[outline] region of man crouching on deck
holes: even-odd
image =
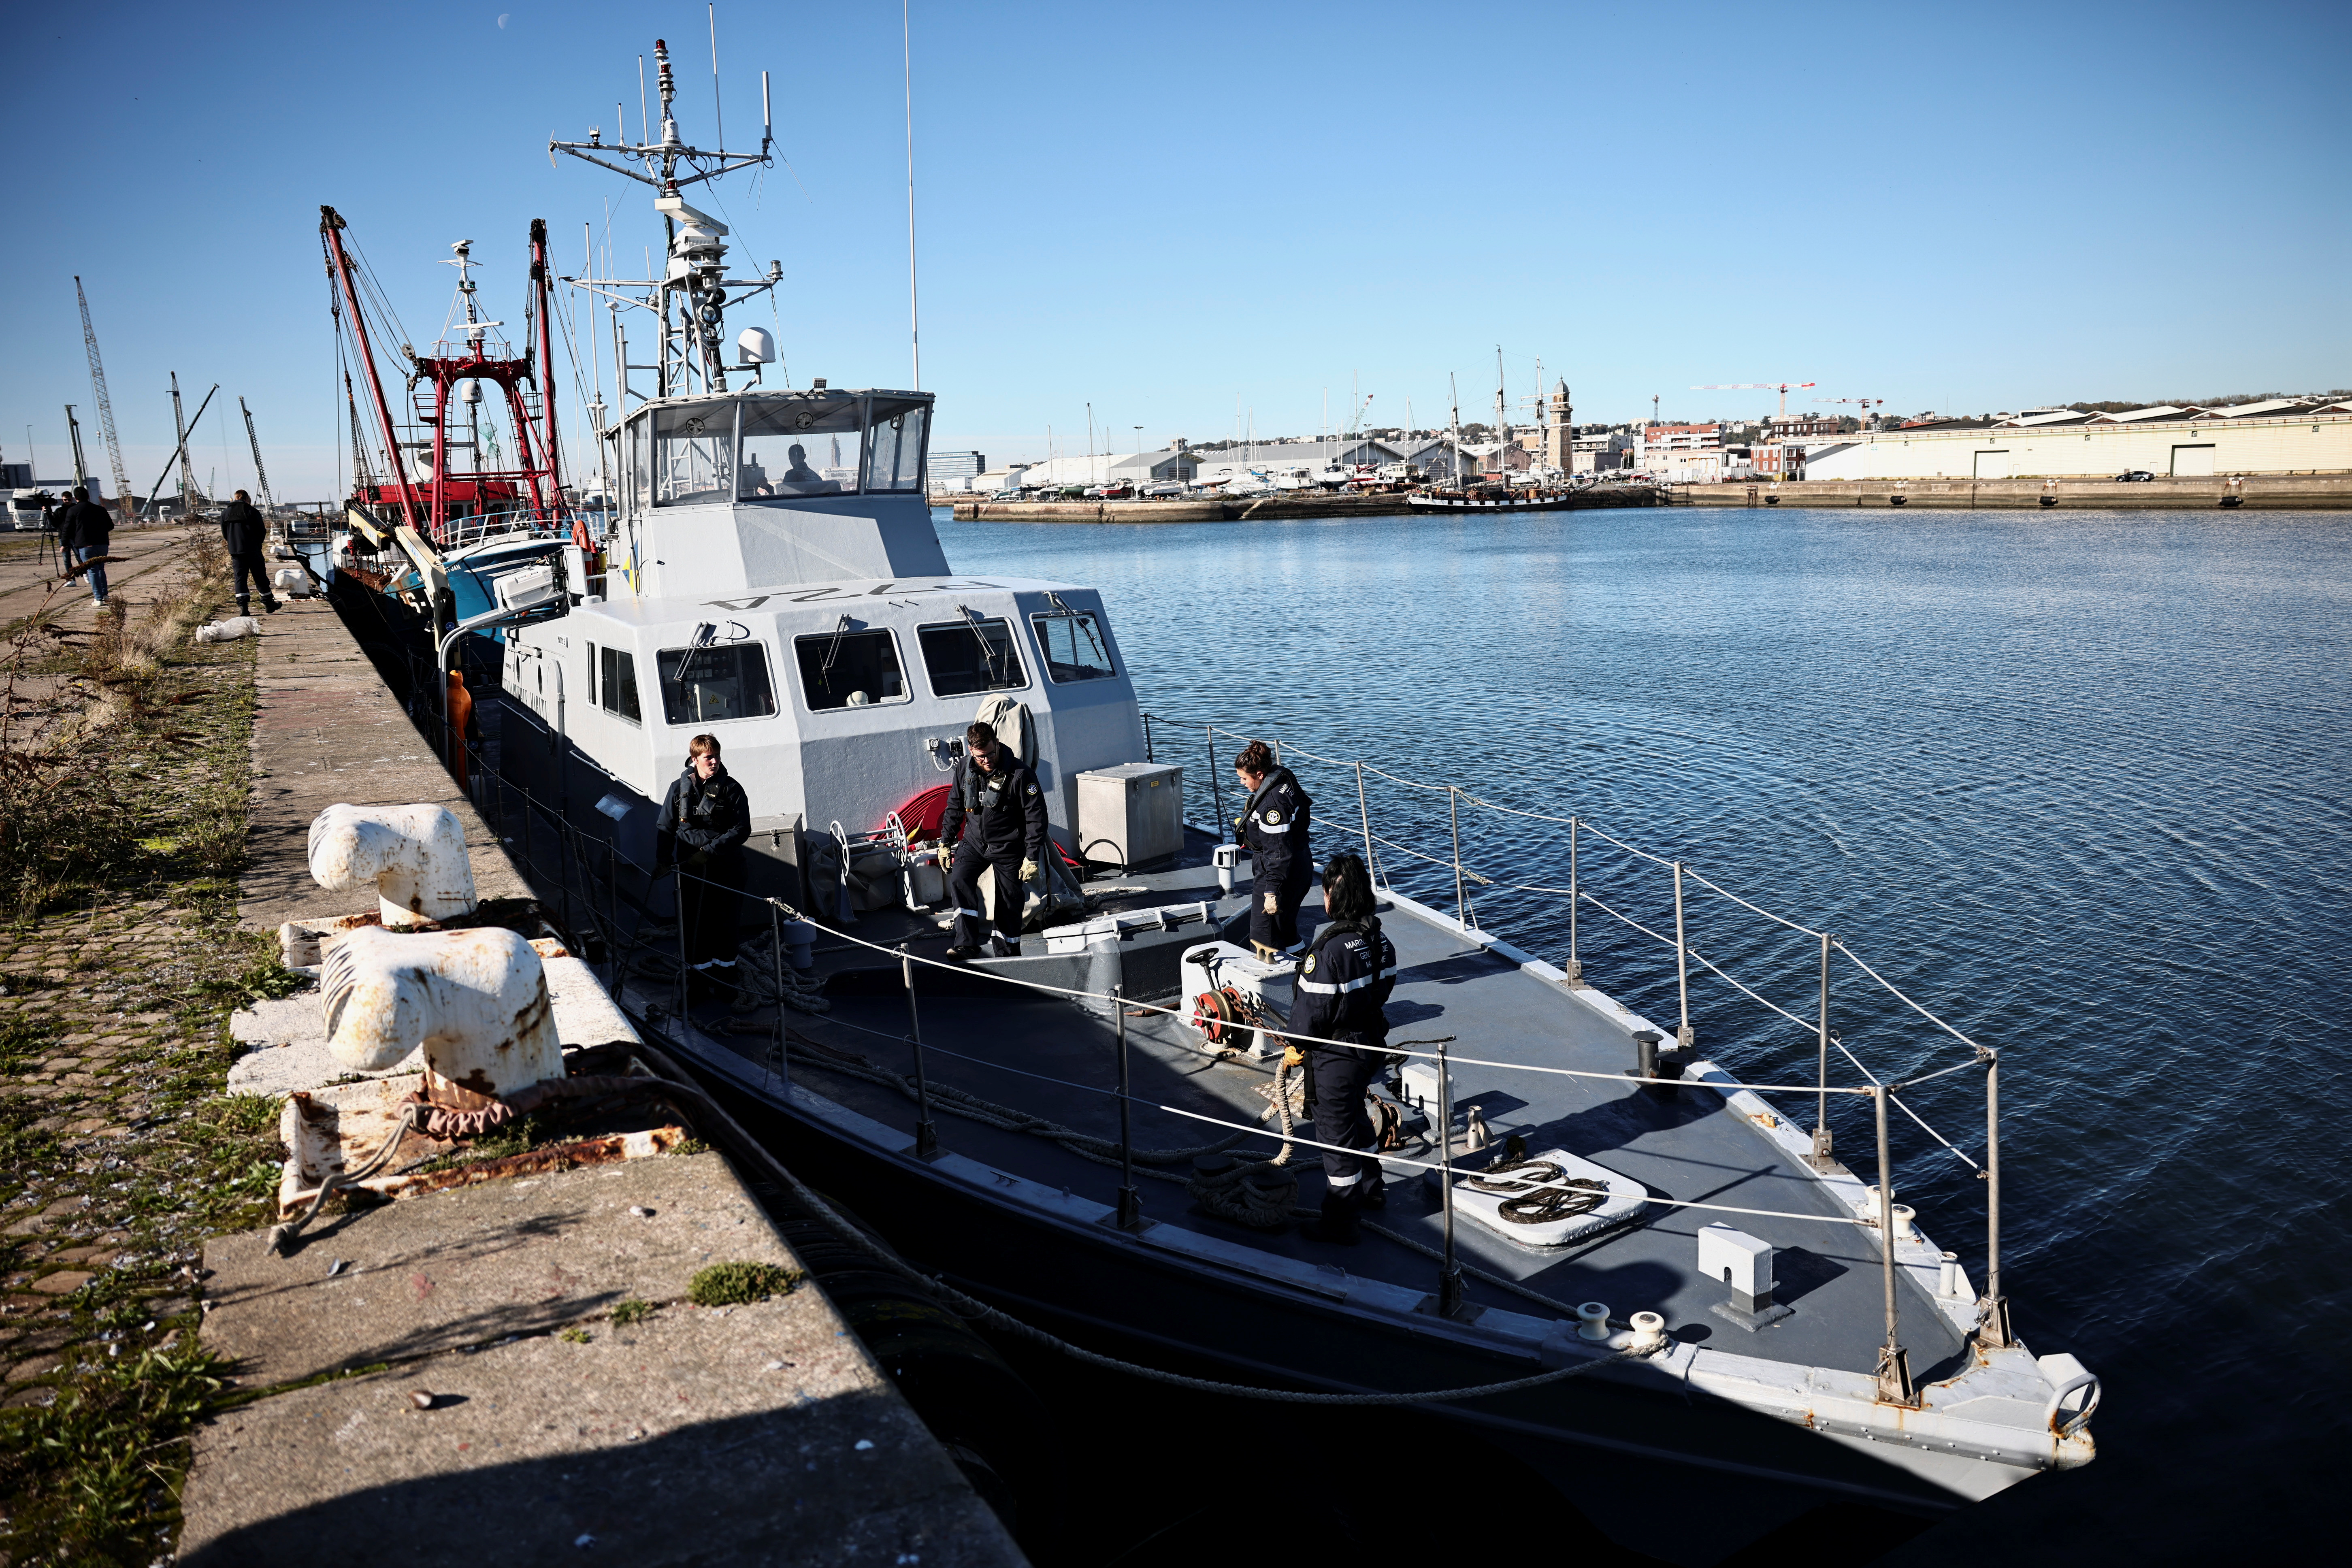
[[[998,742],[992,725],[976,721],[968,728],[966,756],[957,766],[940,828],[940,843],[953,851],[949,889],[957,911],[949,959],[979,957],[985,941],[991,956],[1017,956],[1024,917],[1024,885],[1036,875],[1047,844],[1047,813],[1033,771]],[[982,872],[993,868],[996,936],[989,937],[981,885]]]

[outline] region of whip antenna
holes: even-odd
[[[914,174],[912,157],[911,105],[911,33],[908,0],[902,0],[902,28],[906,106],[910,309],[910,342],[913,363],[913,391],[920,389],[919,293],[917,284]]]

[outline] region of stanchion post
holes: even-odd
[[[781,932],[782,916],[780,908],[773,899],[768,900],[771,912],[772,975],[776,995],[776,1014],[772,1067],[787,1093],[791,1083],[784,1004],[785,984],[784,945]]]
[[[1686,1050],[1694,1047],[1695,1035],[1690,1021],[1687,982],[1687,952],[1685,928],[1683,886],[1683,863],[1677,860],[1673,863],[1678,991],[1680,1020],[1676,1042],[1677,1049]]]
[[[2000,1182],[1999,1158],[1998,1095],[1999,1053],[1986,1050],[1987,1153],[1985,1176],[1988,1185],[1987,1268],[1984,1292],[1980,1303],[1979,1343],[1990,1349],[2013,1344],[2008,1305],[2001,1288],[2000,1238]]]
[[[1450,1097],[1450,1071],[1446,1043],[1437,1044],[1439,1069],[1440,1123],[1437,1131],[1440,1143],[1444,1255],[1437,1295],[1437,1314],[1449,1319],[1460,1313],[1465,1299],[1462,1272],[1456,1255],[1451,1159],[1452,1128]]]
[[[1878,1219],[1882,1254],[1883,1299],[1886,1337],[1879,1355],[1877,1373],[1879,1401],[1904,1405],[1917,1404],[1906,1351],[1898,1340],[1899,1321],[1895,1273],[1895,1235],[1887,1117],[1888,1089],[1884,1083],[1873,1086],[1879,1181]]]
[[[685,911],[688,895],[688,875],[681,865],[673,867],[678,967],[678,1015],[682,1025],[690,1021],[690,971],[688,962]]]
[[[1811,1161],[1817,1170],[1825,1169],[1832,1159],[1832,1135],[1827,1121],[1827,1056],[1830,1040],[1829,1015],[1831,952],[1834,936],[1824,931],[1820,937],[1820,1000],[1817,1038],[1817,1098],[1816,1119],[1812,1133]]]
[[[611,975],[608,987],[617,996],[623,985],[625,973],[621,967],[621,944],[619,931],[621,918],[617,870],[617,838],[607,842],[607,876],[606,941]]]
[[[1211,785],[1220,843],[1228,841],[1228,828],[1223,815],[1222,795],[1212,726],[1204,725],[1203,729],[1209,762],[1208,779]]]
[[[1458,810],[1459,786],[1449,785],[1449,809],[1452,837],[1454,874],[1457,898],[1457,925],[1467,931],[1467,910],[1460,848]]]
[[[918,1110],[915,1153],[919,1159],[929,1159],[940,1152],[936,1131],[930,1117],[916,992],[911,957],[906,945],[902,942],[898,948],[902,963],[902,975],[908,1006],[910,1033],[907,1039],[911,1050]]]
[[[1133,1181],[1129,1060],[1123,985],[1115,985],[1110,992],[1115,1012],[1118,1079],[1121,1183],[1118,1195],[1117,1222],[1119,1228],[1131,1231],[1140,1229],[1142,1223],[1139,1194]]]
[[[1583,983],[1579,948],[1579,918],[1580,896],[1579,856],[1580,819],[1572,816],[1570,819],[1570,940],[1566,978],[1570,988],[1582,988]]]
[[[1359,761],[1354,764],[1369,881],[1376,889],[1380,885],[1380,871],[1373,841],[1369,826],[1368,803],[1363,774],[1363,764]]]
[[[1153,754],[1153,744],[1150,727],[1151,718],[1148,712],[1143,712],[1141,716],[1147,756],[1147,764],[1155,762]]]

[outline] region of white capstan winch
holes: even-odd
[[[1275,1026],[1287,1021],[1294,1001],[1297,964],[1289,960],[1265,961],[1231,943],[1219,941],[1191,948],[1182,954],[1180,966],[1181,994],[1192,999],[1192,1024],[1211,1052],[1238,1049],[1259,1060],[1280,1053],[1286,1044]]]
[[[331,890],[349,890],[373,883],[378,892],[381,917],[387,928],[445,921],[472,913],[478,902],[461,825],[449,809],[431,804],[361,806],[337,803],[315,817],[309,832],[309,867],[315,882]]]

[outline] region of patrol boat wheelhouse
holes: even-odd
[[[879,1226],[920,1268],[1084,1345],[1220,1363],[1236,1384],[1413,1397],[1509,1445],[1618,1538],[1679,1561],[1708,1560],[1831,1498],[1935,1512],[2089,1460],[2098,1381],[2070,1356],[2031,1354],[2010,1329],[1992,1231],[1981,1290],[1886,1186],[1883,1097],[1877,1189],[1731,1072],[1587,982],[1390,886],[1380,907],[1399,957],[1392,1043],[1414,1054],[1381,1090],[1389,1203],[1360,1248],[1317,1247],[1287,1223],[1318,1179],[1273,1031],[1295,973],[1213,942],[1214,924],[1239,910],[1232,848],[1194,829],[1159,868],[1134,868],[1018,957],[948,966],[939,900],[816,907],[835,930],[806,976],[772,947],[773,1014],[744,1026],[662,975],[650,839],[652,813],[696,732],[714,732],[752,805],[754,889],[807,911],[815,852],[867,838],[942,781],[963,728],[984,701],[1026,706],[1055,842],[1076,859],[1080,775],[1150,760],[1129,667],[1098,594],[1078,584],[952,573],[922,493],[932,398],[913,390],[762,387],[764,333],[745,332],[735,366],[720,363],[725,230],[683,202],[679,172],[733,166],[679,142],[661,54],[663,141],[617,152],[651,170],[673,233],[665,276],[638,284],[661,326],[658,385],[601,432],[618,503],[601,568],[583,551],[542,597],[509,596],[495,813],[554,808],[597,847],[552,876],[566,894],[597,870],[628,887],[584,899],[611,945],[621,998],[641,1025],[733,1100],[793,1167]],[[1353,833],[1328,805],[1318,856]],[[1331,802],[1335,777],[1287,758]]]

